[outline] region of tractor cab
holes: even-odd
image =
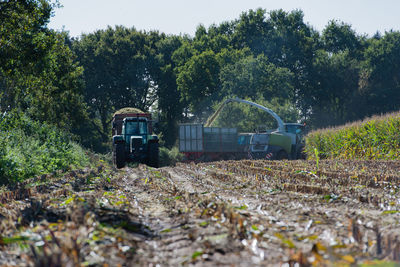
[[[305,126],[304,124],[296,123],[286,123],[284,124],[285,128],[285,132],[290,136],[292,140],[292,144],[295,144],[303,140],[304,134],[304,130]]]
[[[145,151],[147,144],[148,127],[148,123],[147,118],[143,117],[129,117],[123,119],[122,130],[122,134],[126,144],[129,151],[132,155],[137,157],[139,152]]]
[[[291,154],[292,158],[298,158],[296,159],[304,158],[304,145],[305,147],[304,140],[305,124],[295,123],[285,123],[284,126],[285,126],[286,134],[287,135],[291,138],[292,150],[291,148],[292,153]]]
[[[303,135],[305,126],[304,124],[296,123],[285,123],[286,132],[291,133],[298,135]]]

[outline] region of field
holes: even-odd
[[[314,150],[318,151],[319,157],[327,158],[381,160],[381,159],[394,160],[400,158],[400,112],[395,113],[390,113],[365,119],[362,121],[358,121],[334,128],[322,129],[317,130],[310,133],[306,136],[306,151],[308,156],[315,159],[315,155]]]
[[[0,264],[10,266],[20,266],[69,264],[90,266],[107,264],[111,266],[137,264],[141,266],[176,266],[183,265],[206,266],[230,265],[237,266],[275,266],[285,264],[339,266],[357,264],[393,264],[400,261],[400,193],[399,189],[400,161],[253,161],[225,161],[196,164],[179,164],[175,167],[155,169],[142,165],[117,171],[103,166],[93,169],[78,170],[63,175],[57,174],[38,177],[27,181],[11,191],[4,190],[0,195],[0,246]]]

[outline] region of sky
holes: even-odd
[[[357,33],[371,36],[378,31],[382,33],[391,30],[400,30],[400,0],[205,0],[199,1],[187,0],[58,0],[63,7],[56,9],[55,14],[48,26],[53,29],[69,31],[71,37],[77,37],[84,33],[91,33],[99,29],[104,29],[108,26],[122,25],[129,28],[133,26],[138,30],[157,30],[164,33],[177,35],[186,34],[193,36],[198,25],[202,24],[207,27],[214,23],[219,24],[225,21],[229,21],[239,18],[240,14],[251,9],[263,8],[269,11],[279,9],[290,11],[300,8],[304,13],[304,21],[319,31],[322,31],[330,20],[338,20],[350,24]]]

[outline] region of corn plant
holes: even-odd
[[[306,151],[310,158],[315,159],[318,157],[325,158],[358,159],[398,159],[400,156],[400,113],[394,113],[377,117],[373,117],[363,121],[356,122],[339,127],[314,131],[306,136]],[[315,149],[320,152],[318,154],[314,153]]]

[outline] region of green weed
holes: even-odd
[[[177,147],[173,147],[172,149],[169,149],[165,147],[160,147],[160,165],[163,166],[173,166],[178,162],[183,160],[183,154],[179,153],[179,151]]]
[[[319,169],[319,161],[320,157],[319,156],[319,152],[317,148],[314,148],[314,152],[316,163],[316,171],[320,170]]]
[[[192,255],[192,257],[191,255],[192,260],[196,260],[198,257],[203,255],[203,252],[201,251],[195,251]]]

